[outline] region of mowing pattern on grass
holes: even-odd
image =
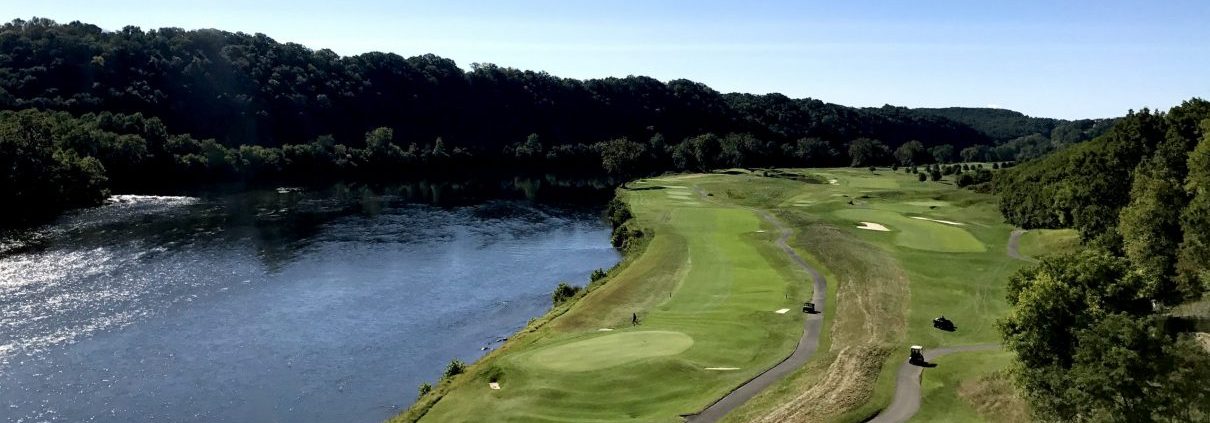
[[[787,355],[802,335],[802,313],[776,314],[773,310],[799,307],[809,288],[805,278],[772,243],[775,234],[758,232],[767,229],[752,211],[718,204],[686,205],[697,183],[720,183],[738,193],[744,189],[739,176],[653,178],[628,185],[635,189],[622,191],[623,199],[630,204],[639,227],[653,236],[644,253],[545,326],[510,341],[501,351],[476,364],[423,416],[422,421],[677,421],[680,414],[697,411]],[[506,389],[495,391],[486,388],[488,374],[496,376]],[[639,326],[631,327],[632,312],[639,316]],[[615,328],[610,332],[599,332],[600,328]]]
[[[954,345],[986,343],[998,339],[993,321],[1005,312],[1004,285],[1008,275],[1022,264],[1004,254],[1010,227],[1002,223],[992,197],[937,183],[920,183],[911,175],[838,169],[821,172],[839,180],[838,186],[802,186],[777,213],[802,232],[797,247],[823,265],[837,289],[834,305],[835,317],[828,319],[831,335],[829,353],[821,354],[800,371],[727,417],[728,422],[859,422],[868,419],[889,404],[895,387],[896,372],[907,355],[907,345]],[[956,332],[942,332],[931,327],[931,319],[943,313],[959,325]],[[881,223],[892,229],[888,234],[860,229],[855,225],[862,221]],[[926,393],[922,412],[935,403],[928,395],[955,396],[952,391]],[[958,369],[935,368],[929,374],[946,375]],[[915,216],[967,225],[958,225],[911,218]],[[798,201],[811,202],[809,207],[794,206]],[[995,358],[994,367],[1008,364]]]
[[[550,370],[574,372],[603,369],[653,357],[675,355],[684,351],[693,345],[693,339],[684,333],[669,331],[634,331],[601,336],[543,348],[523,357],[528,365]]]
[[[697,411],[784,357],[801,334],[802,313],[774,314],[781,307],[796,310],[809,295],[806,279],[772,244],[776,235],[751,212],[729,204],[769,210],[797,232],[790,244],[830,280],[820,351],[802,368],[728,415],[724,421],[794,422],[801,421],[861,422],[890,403],[896,373],[909,345],[963,345],[995,341],[994,320],[1005,312],[1004,281],[1023,263],[1006,257],[1008,233],[990,196],[957,189],[953,185],[916,181],[915,175],[848,169],[798,170],[816,180],[836,179],[836,184],[809,184],[785,178],[765,178],[755,174],[671,176],[636,182],[623,195],[649,239],[644,255],[633,259],[547,325],[519,335],[450,383],[447,395],[423,416],[425,421],[679,421],[678,414]],[[954,391],[925,389],[921,415],[936,412],[935,405],[958,400]],[[957,323],[957,332],[935,331],[929,321],[942,313]],[[944,365],[928,374],[963,381],[976,377]],[[885,224],[891,232],[866,231],[855,227],[861,221]],[[506,389],[490,390],[485,383],[497,379]],[[708,201],[699,201],[694,189],[709,193]],[[993,355],[989,368],[1008,364]],[[632,313],[639,314],[640,326],[630,327]],[[912,217],[967,224],[959,226]]]

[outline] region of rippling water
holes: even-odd
[[[594,213],[514,201],[498,201],[459,207],[436,207],[363,192],[259,192],[210,198],[117,196],[106,205],[72,215],[19,241],[6,240],[0,260],[0,419],[11,422],[56,421],[289,422],[370,422],[385,419],[410,403],[420,382],[435,380],[450,358],[472,359],[549,307],[549,293],[560,279],[583,285],[592,269],[612,266],[619,259],[608,243],[608,229]]]

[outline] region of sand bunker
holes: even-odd
[[[499,383],[495,382],[491,382],[490,384],[489,382],[489,388],[493,390],[499,390],[501,389]]]
[[[615,329],[609,328],[601,328],[597,330],[600,332],[607,332],[612,331]]]
[[[775,313],[782,314],[788,313],[787,312],[791,309],[785,308],[781,308],[783,309],[776,310]]]
[[[838,180],[836,179],[829,179],[828,182],[829,184],[836,185],[838,184]]]
[[[887,227],[881,224],[870,222],[858,222],[862,225],[858,225],[857,228],[861,229],[877,231],[891,231]]]
[[[963,226],[966,224],[962,223],[949,221],[933,219],[924,217],[914,216],[913,215],[912,219],[924,220],[951,225],[958,226]]]
[[[739,368],[735,367],[708,367],[703,369],[706,369],[704,370],[721,371],[728,371],[739,370]]]

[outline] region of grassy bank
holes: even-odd
[[[548,323],[512,340],[443,387],[440,397],[421,414],[418,406],[398,419],[402,421],[589,421],[610,420],[677,421],[680,414],[696,411],[787,355],[801,334],[802,315],[796,309],[810,292],[805,279],[771,243],[776,234],[748,209],[705,201],[692,189],[699,180],[727,179],[724,175],[695,178],[673,177],[633,183],[619,194],[636,215],[633,224],[652,235],[643,253]],[[492,379],[501,385],[498,391],[488,387]],[[639,325],[631,325],[632,314],[638,314]],[[775,313],[787,307],[794,313]]]
[[[697,411],[790,353],[802,329],[801,301],[810,296],[808,279],[772,245],[777,234],[749,208],[768,210],[795,230],[790,244],[829,279],[829,289],[824,331],[818,353],[807,365],[729,415],[727,421],[862,421],[890,403],[896,369],[912,343],[932,347],[997,342],[994,321],[1005,313],[1004,282],[1023,263],[1008,258],[1005,247],[1012,228],[1002,223],[993,197],[957,188],[947,182],[919,182],[914,175],[889,170],[823,169],[765,173],[734,171],[723,174],[673,176],[636,181],[618,195],[634,210],[634,225],[647,233],[645,249],[572,304],[563,307],[472,366],[467,373],[443,384],[398,421],[680,421],[678,415]],[[925,379],[943,382],[946,389],[926,389],[922,416],[961,401],[976,420],[987,404],[1012,393],[961,396],[959,387],[1006,366],[1010,358],[1003,353],[957,354],[953,360],[978,360],[978,366],[944,365],[929,370]],[[942,313],[957,323],[956,332],[932,329],[931,320]],[[1052,244],[1022,242],[1044,250]],[[631,315],[638,314],[640,325],[631,326]],[[494,380],[500,390],[487,387]]]

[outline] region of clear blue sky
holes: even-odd
[[[146,29],[168,26],[265,33],[279,41],[300,43],[312,48],[328,48],[345,55],[377,50],[409,56],[431,52],[455,60],[464,68],[477,61],[579,78],[645,74],[663,80],[686,78],[705,83],[723,92],[781,93],[794,97],[811,97],[851,106],[989,106],[1009,108],[1031,115],[1070,118],[1115,116],[1144,106],[1166,109],[1194,95],[1210,99],[1210,0],[1139,1],[1096,0],[1006,1],[840,1],[603,1],[551,0],[505,1],[271,0],[263,1],[199,0],[130,1],[126,0],[3,0],[8,18],[46,17],[63,22],[79,20],[114,30],[130,24]]]

